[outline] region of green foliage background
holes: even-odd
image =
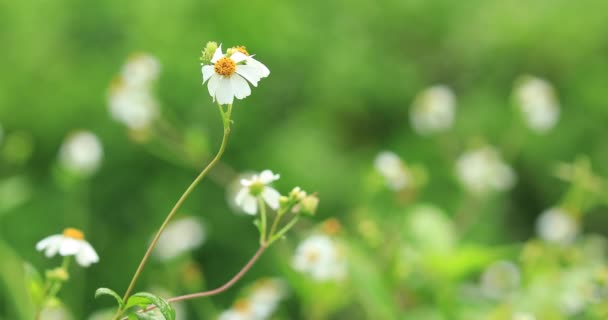
[[[223,162],[239,171],[272,169],[282,175],[277,188],[286,193],[294,184],[319,193],[321,204],[317,221],[337,216],[352,234],[361,211],[380,221],[404,214],[401,205],[370,197],[368,182],[375,154],[389,148],[405,160],[425,166],[430,182],[417,196],[420,201],[435,203],[451,215],[460,207],[463,191],[453,176],[453,158],[476,138],[501,147],[519,176],[515,190],[493,199],[467,241],[485,246],[510,244],[533,236],[534,221],[539,212],[557,202],[567,186],[552,177],[553,166],[560,161],[572,161],[579,153],[589,156],[598,175],[608,176],[608,37],[608,2],[551,0],[521,1],[433,1],[411,0],[358,1],[208,1],[178,0],[169,2],[52,0],[0,2],[0,42],[3,48],[0,63],[0,122],[7,138],[12,132],[21,135],[17,144],[3,144],[0,177],[24,179],[30,197],[21,204],[0,212],[0,319],[14,319],[19,294],[20,258],[42,269],[57,264],[34,250],[35,242],[70,225],[84,229],[101,256],[101,262],[76,273],[61,294],[78,320],[109,303],[92,299],[96,287],[124,290],[150,238],[179,195],[195,175],[197,169],[174,165],[153,156],[127,138],[124,128],[109,118],[106,97],[108,85],[130,53],[141,51],[155,55],[163,66],[156,92],[165,114],[171,114],[179,125],[205,135],[207,152],[216,150],[221,134],[221,121],[206,89],[202,87],[198,57],[205,41],[216,40],[229,46],[243,44],[272,70],[248,99],[235,104],[233,133]],[[234,215],[226,204],[223,186],[209,179],[200,186],[182,211],[204,218],[209,233],[207,243],[192,255],[202,268],[208,288],[218,286],[235,273],[257,248],[257,234],[249,217]],[[524,73],[547,78],[555,87],[562,105],[560,123],[548,135],[536,135],[524,130],[510,99],[514,81]],[[438,82],[452,86],[459,100],[455,128],[444,136],[425,138],[414,134],[409,123],[408,110],[417,92]],[[55,156],[65,135],[81,127],[92,130],[102,139],[105,154],[102,169],[87,183],[73,184],[58,179]],[[313,221],[302,224],[288,240],[264,257],[239,286],[262,276],[283,275],[297,239],[313,226]],[[144,288],[159,283],[179,291],[185,290],[162,276],[172,268],[153,262],[137,287]],[[372,298],[353,298],[332,317],[352,319],[364,301],[393,308],[395,301]],[[279,315],[287,319],[308,318],[302,299],[292,297]],[[586,230],[605,233],[605,208],[595,209],[587,218]],[[371,283],[386,271],[384,265],[372,265],[359,275]],[[238,290],[210,299],[220,309],[229,307]],[[18,196],[10,192],[2,201]]]

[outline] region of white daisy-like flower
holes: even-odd
[[[83,267],[87,267],[99,261],[99,257],[93,247],[85,240],[84,233],[78,229],[70,228],[66,228],[62,234],[53,235],[46,238],[37,243],[36,248],[39,251],[43,251],[48,258],[55,256],[58,252],[60,256],[75,256],[77,263]]]
[[[336,243],[329,237],[325,235],[313,235],[303,241],[297,248],[292,263],[293,268],[300,272],[309,274],[313,279],[318,281],[337,280],[344,278],[346,271],[346,265],[344,260]]]
[[[515,96],[517,104],[521,111],[528,126],[533,130],[539,133],[543,133],[548,131],[553,128],[559,119],[560,109],[558,101],[553,88],[551,84],[545,80],[538,78],[529,76],[525,76],[520,81],[515,90]]]
[[[191,251],[199,247],[204,243],[206,236],[205,228],[204,227],[200,220],[194,217],[184,217],[171,222],[167,227],[160,237],[154,250],[154,253],[157,258],[162,261],[166,261],[178,256],[186,252]]]
[[[240,299],[229,309],[221,313],[217,320],[262,320],[256,316],[253,307],[251,303],[248,299]]]
[[[258,210],[258,204],[257,197],[260,195],[268,206],[275,210],[279,209],[279,203],[280,193],[275,189],[267,185],[281,178],[279,174],[275,174],[270,170],[264,170],[258,175],[253,175],[251,179],[242,179],[241,184],[242,188],[237,194],[235,198],[235,203],[247,213],[254,216]]]
[[[121,72],[121,76],[127,86],[134,87],[148,87],[153,81],[157,80],[160,70],[160,64],[156,57],[146,53],[139,53],[131,56],[124,65]]]
[[[109,110],[113,119],[133,130],[141,130],[149,127],[153,121],[157,118],[159,109],[158,102],[148,89],[132,88],[122,83],[118,83],[110,89],[109,102]]]
[[[427,135],[448,130],[452,127],[454,121],[456,106],[456,98],[452,90],[448,87],[444,85],[436,85],[426,89],[417,95],[413,105],[410,109],[410,119],[412,126],[417,133],[421,135]]]
[[[61,146],[59,153],[59,160],[61,165],[68,170],[81,174],[88,175],[94,173],[100,166],[103,155],[103,148],[100,141],[96,135],[88,131],[78,131],[68,136]]]
[[[495,299],[501,299],[517,290],[521,281],[521,275],[519,269],[512,261],[502,260],[493,263],[484,271],[481,277],[481,289],[484,294],[490,298]]]
[[[287,286],[283,280],[272,278],[274,279],[265,279],[259,280],[254,284],[251,292],[248,297],[255,315],[259,319],[268,319],[277,308],[281,300],[285,298],[287,290]]]
[[[395,153],[388,151],[382,151],[375,157],[374,165],[376,169],[384,178],[389,188],[396,191],[404,189],[411,181],[410,175],[404,163]]]
[[[486,193],[490,191],[505,191],[513,187],[516,180],[516,176],[513,170],[502,158],[495,148],[487,146],[467,152],[460,156],[456,164],[456,172],[459,179],[466,189],[473,193],[480,194]]]
[[[230,50],[229,54],[224,54],[220,45],[215,51],[209,65],[203,64],[202,66],[203,84],[208,81],[208,90],[213,99],[217,101],[220,105],[232,104],[235,97],[238,99],[243,99],[251,94],[251,90],[249,86],[248,82],[256,87],[260,79],[268,76],[270,72],[263,64],[249,55],[243,47],[237,47]]]
[[[579,226],[576,220],[567,212],[558,207],[546,209],[539,217],[536,223],[536,229],[538,236],[546,242],[558,244],[568,244],[574,241],[579,232]]]

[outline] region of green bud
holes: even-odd
[[[208,64],[211,62],[213,55],[218,47],[218,46],[217,42],[211,41],[207,43],[205,47],[202,51],[202,55],[201,55],[200,59],[203,64]]]
[[[307,195],[305,191],[301,190],[301,188],[300,187],[296,187],[292,189],[292,190],[289,194],[289,200],[294,202],[296,203],[302,201],[306,196]]]
[[[310,215],[312,216],[316,214],[317,209],[319,202],[319,200],[317,196],[313,195],[309,195],[309,196],[304,197],[301,201],[299,205],[300,212],[304,214]]]
[[[65,269],[60,267],[55,269],[47,270],[45,274],[47,278],[51,280],[55,280],[64,282],[68,280],[69,279],[69,275]]]

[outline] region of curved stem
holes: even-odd
[[[181,196],[167,216],[161,226],[158,230],[147,250],[140,263],[123,297],[123,301],[127,301],[141,273],[160,237],[170,221],[177,212],[188,197],[200,182],[217,163],[223,154],[225,150],[230,132],[230,118],[232,107],[232,105],[228,105],[228,108],[225,114],[221,106],[219,106],[224,126],[224,131],[221,145],[217,154],[205,168],[201,172],[188,187]],[[123,310],[119,310],[120,313]]]

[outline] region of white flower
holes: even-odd
[[[456,99],[454,94],[450,88],[444,85],[435,85],[419,93],[415,100],[413,105],[410,110],[410,117],[411,123],[414,129],[418,134],[425,135],[444,131],[452,127],[455,115],[456,103]]]
[[[346,268],[345,262],[342,257],[338,247],[330,237],[323,235],[313,235],[302,242],[297,248],[292,263],[293,268],[299,272],[308,273],[314,279],[318,281],[335,280],[341,279],[345,276]]]
[[[540,238],[549,243],[564,244],[569,244],[575,239],[579,232],[579,225],[573,217],[561,208],[555,207],[546,210],[540,215],[536,223],[536,231]]]
[[[515,90],[515,96],[517,100],[517,104],[521,111],[528,126],[533,130],[539,133],[543,133],[548,131],[554,127],[558,120],[560,111],[559,104],[555,95],[553,87],[545,80],[529,76],[525,76],[521,81]]]
[[[247,52],[241,47],[229,50],[231,54],[222,54],[221,44],[215,51],[211,60],[212,65],[202,65],[203,84],[208,81],[208,90],[210,95],[221,105],[232,104],[235,96],[238,99],[243,99],[251,94],[251,90],[247,81],[256,86],[260,79],[269,76],[269,70],[263,64],[249,56]]]
[[[135,54],[130,57],[122,68],[121,76],[127,86],[138,87],[147,87],[154,81],[157,79],[160,72],[160,64],[154,56],[144,53],[138,53],[140,54]]]
[[[279,209],[279,203],[280,193],[275,189],[267,185],[279,179],[281,175],[275,174],[269,170],[264,170],[259,175],[255,175],[250,179],[242,179],[241,182],[242,188],[237,194],[235,200],[236,204],[244,210],[247,214],[256,215],[258,208],[257,196],[261,196],[268,206],[275,210]]]
[[[39,251],[44,251],[46,256],[50,258],[54,256],[58,253],[62,256],[75,256],[77,263],[83,267],[87,267],[94,263],[98,262],[99,258],[96,252],[93,248],[84,238],[84,234],[80,230],[72,228],[68,228],[64,230],[63,234],[53,235],[45,238],[36,244],[36,249]]]
[[[221,313],[217,320],[261,320],[256,317],[250,301],[246,299],[241,299],[236,302],[233,307]]]
[[[118,83],[110,90],[109,101],[109,109],[113,119],[125,125],[130,129],[137,130],[148,128],[158,115],[158,101],[154,98],[149,90],[138,88],[132,88],[122,83]]]
[[[205,229],[201,222],[197,218],[191,217],[184,217],[170,223],[161,235],[154,250],[154,253],[157,258],[163,261],[169,260],[184,253],[195,249],[202,245],[206,237]]]
[[[101,143],[95,134],[88,131],[79,131],[68,136],[61,146],[59,153],[59,160],[62,166],[69,170],[82,174],[87,175],[94,173],[98,168],[100,166],[103,155],[103,149]]]
[[[63,305],[58,302],[53,302],[51,306],[46,306],[41,310],[39,315],[37,319],[40,320],[67,320],[74,319],[70,313]]]
[[[268,319],[276,309],[281,300],[285,298],[287,289],[284,281],[277,279],[263,279],[257,281],[253,286],[252,290],[247,299],[250,301],[253,312],[258,319]]]
[[[502,261],[498,261],[490,265],[483,273],[481,279],[481,291],[487,296],[494,299],[500,299],[515,291],[519,286],[521,277],[519,269],[515,264],[509,261],[503,260]]]
[[[376,169],[385,179],[388,186],[395,191],[403,189],[410,183],[410,178],[409,173],[402,160],[395,153],[388,151],[382,151],[376,157],[374,163]]]
[[[471,151],[467,152],[460,156],[456,164],[457,175],[462,184],[472,193],[480,194],[492,191],[505,191],[513,187],[516,179],[515,173],[511,167],[503,161],[498,152],[492,147],[487,146]]]

